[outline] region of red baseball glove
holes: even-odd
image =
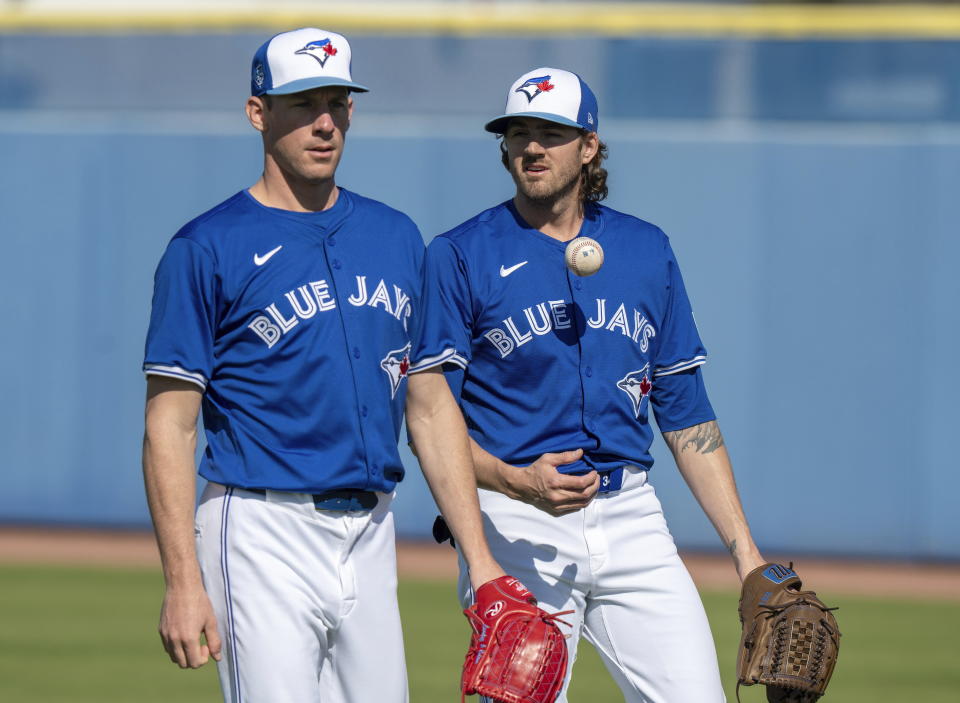
[[[476,592],[475,603],[464,611],[474,631],[465,660],[461,681],[462,701],[467,695],[480,694],[500,703],[553,703],[562,689],[567,669],[567,649],[564,636],[557,625],[558,617],[573,611],[548,614],[537,606],[537,601],[516,578],[503,576],[481,586]]]

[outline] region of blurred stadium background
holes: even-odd
[[[955,5],[770,5],[519,2],[357,2],[0,0],[0,230],[3,244],[0,432],[4,485],[0,495],[0,523],[138,527],[149,525],[139,467],[144,382],[140,370],[154,268],[168,239],[187,220],[254,181],[260,166],[260,142],[243,117],[250,60],[258,45],[276,31],[309,24],[347,33],[354,47],[354,76],[373,90],[360,98],[338,182],[410,213],[428,239],[512,193],[494,141],[480,126],[500,110],[509,81],[533,66],[552,65],[578,71],[600,96],[601,134],[610,147],[611,205],[654,221],[672,237],[710,356],[705,377],[733,456],[741,493],[758,542],[767,551],[955,561],[960,558],[960,467],[955,446],[960,375],[951,354],[960,348],[960,196],[960,12]],[[660,445],[653,477],[680,547],[712,550],[721,546]],[[402,536],[427,537],[434,509],[414,461],[407,454],[409,472],[396,506]]]

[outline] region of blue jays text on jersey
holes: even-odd
[[[300,213],[264,207],[244,190],[186,225],[171,241],[157,269],[151,321],[146,344],[145,373],[187,379],[204,389],[203,416],[207,447],[199,471],[207,479],[232,486],[316,493],[343,488],[391,491],[404,472],[396,447],[402,416],[409,359],[411,318],[416,312],[424,247],[416,226],[404,214],[341,188],[336,205],[320,213]]]
[[[326,280],[310,282],[284,294],[285,302],[273,302],[265,308],[264,314],[257,315],[247,326],[265,342],[271,348],[283,335],[293,329],[300,321],[311,318],[319,312],[325,312],[336,309],[336,299],[331,296],[329,286]],[[384,311],[402,322],[405,330],[411,313],[410,298],[404,290],[394,283],[392,298],[385,280],[381,278],[372,294],[367,293],[366,275],[356,275],[356,291],[347,298],[347,302],[355,306],[381,307]],[[289,311],[282,311],[278,305],[288,307]]]
[[[502,357],[506,357],[519,347],[531,341],[532,337],[545,335],[554,329],[569,329],[573,324],[568,302],[561,300],[548,300],[523,309],[523,321],[517,323],[511,315],[504,319],[502,325],[483,332],[482,336],[498,349]],[[605,330],[622,334],[632,339],[639,347],[642,352],[648,352],[650,338],[656,335],[656,330],[650,322],[639,310],[635,309],[628,313],[624,303],[620,303],[615,312],[607,319],[606,298],[597,298],[595,315],[585,321],[589,328]]]
[[[660,429],[667,432],[714,419],[698,368],[706,359],[677,264],[667,238],[657,227],[601,205],[587,204],[580,235],[595,238],[604,247],[605,265],[590,278],[578,278],[564,266],[564,244],[527,225],[509,201],[484,212],[433,241],[428,248],[424,270],[423,307],[414,337],[413,372],[443,364],[453,385],[472,436],[485,450],[511,464],[528,464],[544,453],[584,448],[584,460],[560,470],[581,471],[592,467],[605,472],[629,464],[649,468],[654,463],[648,451],[653,438],[648,405],[652,402]]]

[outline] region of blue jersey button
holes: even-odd
[[[328,240],[328,244],[331,246],[335,246],[336,245],[336,241],[334,237],[330,237]]]
[[[586,377],[592,377],[592,368],[588,366],[587,365],[584,372]]]
[[[365,418],[368,414],[368,410],[367,406],[363,405],[361,408],[361,416]]]
[[[580,290],[582,289],[582,282],[579,280],[575,280],[574,285],[575,289]]]
[[[358,347],[354,347],[353,350],[353,354],[356,359],[360,359],[360,350]]]
[[[339,270],[341,269],[341,263],[339,260],[335,259],[333,260],[332,261],[332,265],[334,269]]]

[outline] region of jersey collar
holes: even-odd
[[[593,202],[586,202],[584,208],[584,218],[577,236],[587,236],[599,241],[603,230],[603,219],[601,215],[601,206]],[[512,199],[502,203],[514,219],[519,228],[533,236],[556,248],[564,250],[569,242],[562,242],[541,232],[526,222],[517,210]]]
[[[322,229],[326,232],[336,231],[344,220],[352,213],[355,205],[355,200],[352,193],[346,189],[338,186],[339,192],[337,200],[331,208],[318,212],[299,212],[265,206],[254,198],[247,190],[242,191],[249,201],[257,208],[272,215]]]

